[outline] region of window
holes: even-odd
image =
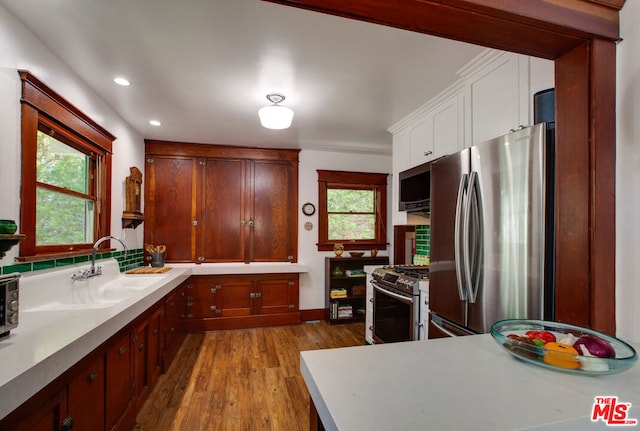
[[[347,250],[353,250],[368,248],[386,249],[386,188],[387,174],[318,170],[319,192],[319,231],[318,250],[323,251],[332,250],[335,243],[342,243]]]
[[[21,230],[26,236],[20,247],[20,259],[25,260],[44,255],[50,256],[90,250],[96,238],[110,233],[110,200],[111,150],[114,137],[95,122],[26,71],[19,71],[22,82],[22,153]]]

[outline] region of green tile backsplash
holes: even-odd
[[[430,256],[430,225],[416,225],[416,254],[423,256]]]
[[[19,263],[0,267],[0,274],[7,274],[17,272],[22,273],[58,267],[63,267],[68,265],[87,262],[90,260],[90,256],[84,255],[83,256],[71,257],[47,260],[25,263]],[[120,267],[120,271],[124,272],[144,265],[144,250],[141,248],[139,249],[128,250],[126,258],[123,251],[118,251],[102,253],[97,254],[96,259],[115,258],[118,262]]]

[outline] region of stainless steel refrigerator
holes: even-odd
[[[431,261],[429,282],[430,338],[489,332],[492,324],[498,320],[514,318],[553,319],[553,192],[554,186],[553,131],[544,122],[472,147],[434,162],[431,167]]]

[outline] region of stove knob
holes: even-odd
[[[18,322],[18,315],[17,313],[15,314],[11,314],[7,316],[7,319],[10,324],[17,324]]]
[[[13,300],[8,303],[7,308],[10,311],[18,311],[18,301],[14,300]]]

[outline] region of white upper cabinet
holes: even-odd
[[[470,146],[505,134],[521,126],[529,126],[533,124],[533,94],[538,91],[554,87],[554,67],[552,61],[538,59],[516,54],[496,51],[487,51],[458,72],[465,84],[465,95],[468,101],[464,107],[468,119],[465,123],[465,146]]]
[[[398,212],[397,197],[398,172],[458,151],[464,148],[502,135],[521,126],[533,125],[533,96],[536,92],[554,87],[554,62],[516,54],[488,49],[458,71],[459,80],[389,129],[393,136],[393,167],[394,179],[392,220],[394,224],[406,224],[407,214]]]
[[[464,143],[464,121],[464,112],[461,104],[464,99],[461,84],[450,88],[409,116],[389,129],[394,136],[394,167],[401,168],[398,172],[424,163],[459,150]],[[403,149],[398,148],[396,137],[402,135],[402,145],[408,145],[409,164],[405,167],[403,163],[395,163],[396,149],[399,151],[398,156],[405,160],[406,154]]]

